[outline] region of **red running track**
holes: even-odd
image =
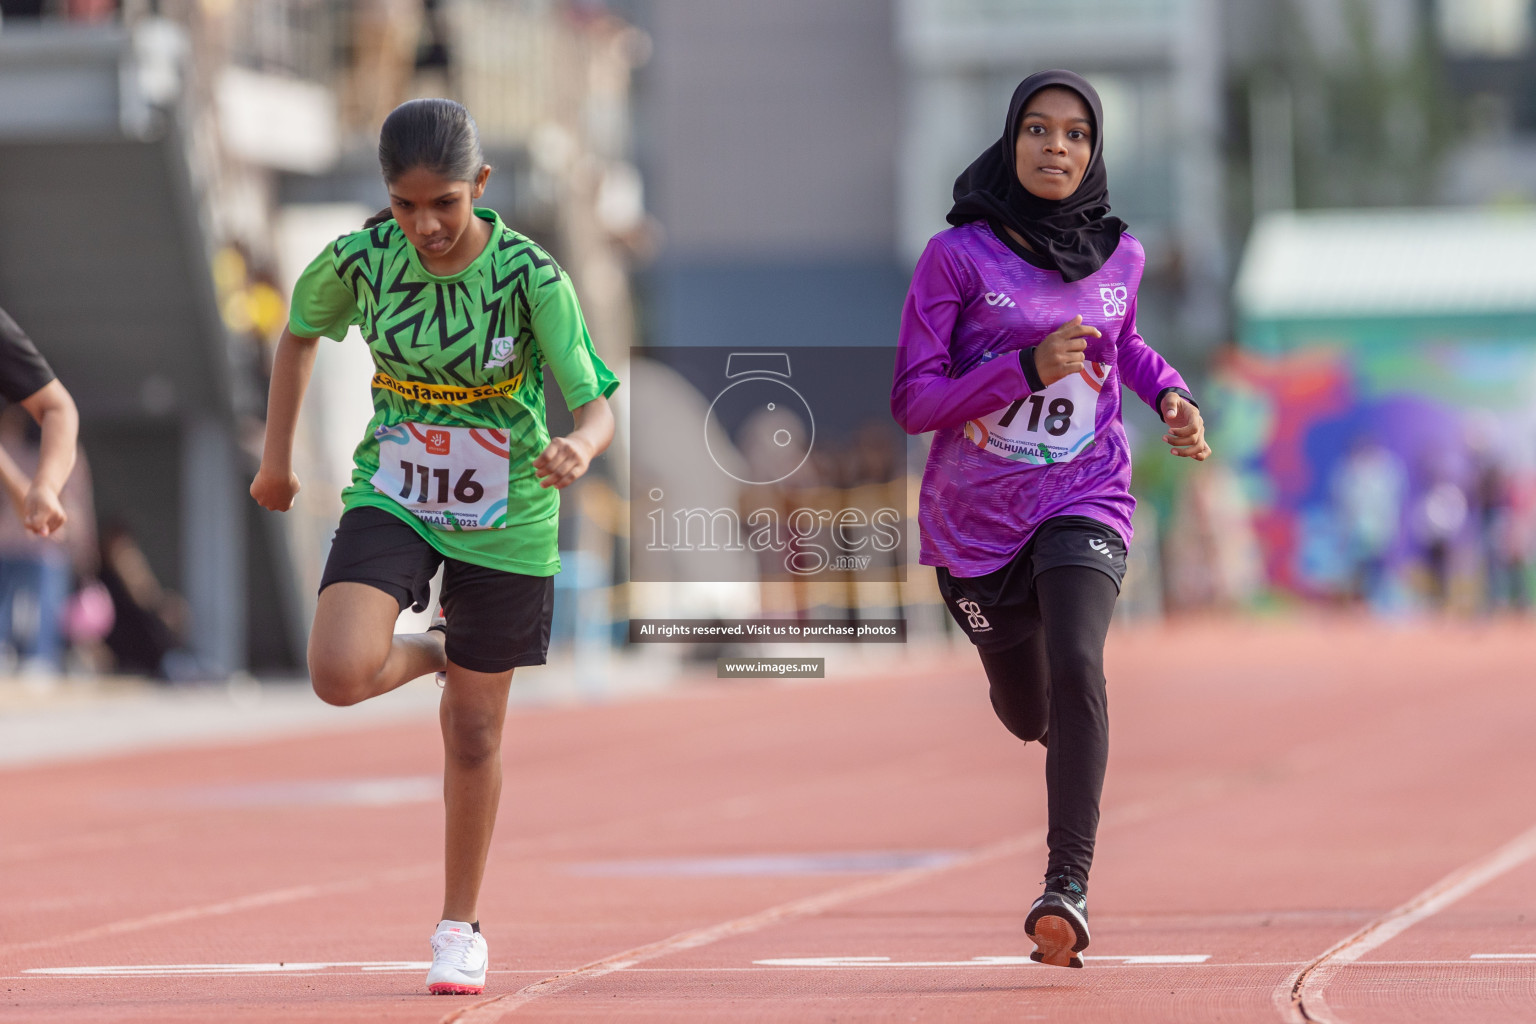
[[[494,967],[484,997],[427,997],[421,967],[439,899],[439,741],[431,719],[353,732],[140,755],[0,773],[0,1021],[345,1021],[489,1024],[529,1021],[1203,1021],[1536,1021],[1536,676],[1530,627],[1212,624],[1116,632],[1110,646],[1113,753],[1090,903],[1096,938],[1081,972],[1029,964],[1021,923],[1043,867],[1042,751],[1018,746],[991,716],[979,668],[968,650],[911,661],[883,676],[802,684],[708,683],[625,704],[515,712],[508,726],[507,786],[482,912]]]

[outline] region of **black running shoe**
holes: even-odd
[[[1056,966],[1079,968],[1084,967],[1080,952],[1089,945],[1090,939],[1087,917],[1085,884],[1073,874],[1063,871],[1050,874],[1045,881],[1045,892],[1034,903],[1025,921],[1026,931],[1038,947],[1030,955],[1033,961]]]

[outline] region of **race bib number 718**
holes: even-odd
[[[1088,362],[1080,372],[1059,380],[1042,391],[1028,395],[989,415],[968,421],[964,427],[966,437],[982,449],[1002,458],[1034,465],[1047,465],[1071,461],[1089,446],[1095,438],[1097,400],[1110,371],[1109,364]]]

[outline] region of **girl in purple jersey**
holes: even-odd
[[[979,650],[997,715],[1015,736],[1047,745],[1048,851],[1045,890],[1025,918],[1037,962],[1080,968],[1089,937],[1085,895],[1095,842],[1108,739],[1103,650],[1131,539],[1130,454],[1121,417],[1121,384],[1161,413],[1171,454],[1202,461],[1210,455],[1201,417],[1180,375],[1142,340],[1136,325],[1136,296],[1145,261],[1142,247],[1109,212],[1099,96],[1083,77],[1060,69],[1029,76],[1014,91],[1002,136],[956,179],[948,229],[933,237],[916,266],[903,313],[891,409],[908,433],[934,432],[920,496],[921,562],[936,566],[940,590],[953,617]]]

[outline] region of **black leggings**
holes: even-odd
[[[980,654],[990,683],[991,702],[1000,720],[1019,739],[1045,741],[1048,806],[1048,873],[1068,868],[1086,881],[1092,863],[1108,746],[1107,697],[1103,661],[1104,645],[1118,592],[1115,580],[1102,571],[1084,566],[1069,565],[1042,571],[1034,580],[1034,597],[1039,607],[1039,625],[1024,636],[1015,647]]]

